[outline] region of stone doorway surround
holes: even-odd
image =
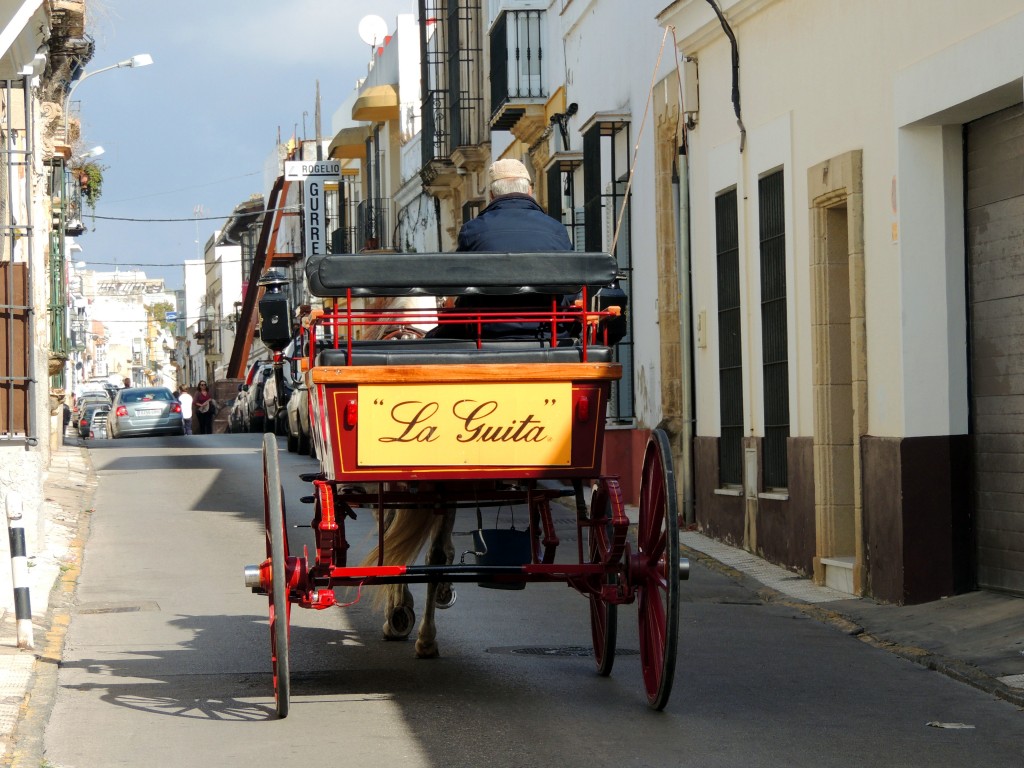
[[[816,551],[813,561],[815,582],[855,594],[865,594],[865,568],[863,522],[863,493],[860,443],[868,428],[863,217],[862,151],[852,150],[808,169],[811,246],[814,441],[813,447],[815,498]]]

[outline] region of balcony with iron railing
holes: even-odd
[[[526,10],[505,9],[499,13],[490,31],[491,89],[491,108],[490,127],[494,130],[510,131],[519,138],[529,140],[535,132],[538,136],[546,126],[544,107],[549,94],[545,83],[543,36],[545,28],[545,11],[536,9]]]
[[[358,203],[356,210],[356,231],[353,251],[390,249],[390,233],[388,211],[389,198],[372,198]]]

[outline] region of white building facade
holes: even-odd
[[[918,602],[979,586],[1024,592],[1024,509],[1016,479],[1021,471],[1022,393],[1014,361],[1020,356],[1012,320],[1019,307],[1022,243],[1024,96],[1024,15],[1019,2],[859,2],[792,0],[720,0],[721,20],[708,2],[681,0],[664,9],[658,20],[674,31],[692,78],[687,91],[689,183],[695,329],[697,516],[703,529],[842,588],[896,602]]]

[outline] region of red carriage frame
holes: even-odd
[[[245,570],[246,586],[268,596],[276,710],[284,718],[290,707],[289,630],[291,605],[321,610],[336,605],[335,587],[420,583],[481,583],[512,586],[533,582],[565,582],[589,599],[595,665],[599,674],[610,675],[615,657],[618,605],[637,602],[643,680],[649,706],[660,711],[668,702],[674,676],[679,617],[679,581],[688,575],[688,563],[680,557],[676,488],[668,439],[663,429],[652,430],[643,459],[638,521],[631,525],[617,479],[600,474],[606,404],[611,385],[622,373],[603,337],[608,322],[618,317],[618,308],[594,309],[593,292],[616,279],[616,261],[608,254],[341,254],[309,259],[305,270],[311,291],[332,306],[310,326],[309,362],[310,420],[322,472],[302,476],[313,485],[313,553],[291,555],[275,436],[264,437],[263,451],[266,560]],[[360,408],[360,390],[372,387],[518,387],[529,384],[553,385],[573,394],[566,412],[572,443],[558,463],[473,464],[465,454],[419,464],[366,462],[361,455],[360,430],[369,430],[366,403]],[[494,564],[383,564],[349,565],[345,524],[358,507],[377,511],[379,541],[384,539],[386,510],[409,508],[433,510],[516,505],[526,505],[529,521],[529,561]],[[474,310],[394,305],[409,296],[535,294],[549,297],[549,308]],[[577,512],[577,563],[555,563],[558,541],[550,504],[568,496]],[[425,324],[461,328],[460,339],[367,340],[369,334]],[[507,322],[528,323],[541,329],[540,340],[516,341],[486,339],[488,325]],[[592,487],[589,506],[585,498],[584,482]],[[571,304],[558,297],[578,296]]]

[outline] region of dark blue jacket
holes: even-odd
[[[523,252],[568,251],[573,249],[565,228],[558,220],[549,216],[531,196],[523,194],[510,194],[495,199],[475,218],[465,223],[459,233],[457,251],[480,251],[504,253]],[[553,298],[561,304],[562,298],[536,294],[509,296],[460,296],[455,304],[462,309],[488,308],[499,311],[512,309],[535,310],[549,310]],[[536,323],[506,323],[489,323],[483,327],[483,336],[487,338],[532,339],[541,337],[549,329]],[[476,327],[438,326],[433,336],[475,338]]]
[[[512,194],[496,198],[475,218],[465,223],[459,233],[457,251],[522,252],[564,251],[573,250],[565,227],[557,220],[549,216],[531,196],[523,194]]]

